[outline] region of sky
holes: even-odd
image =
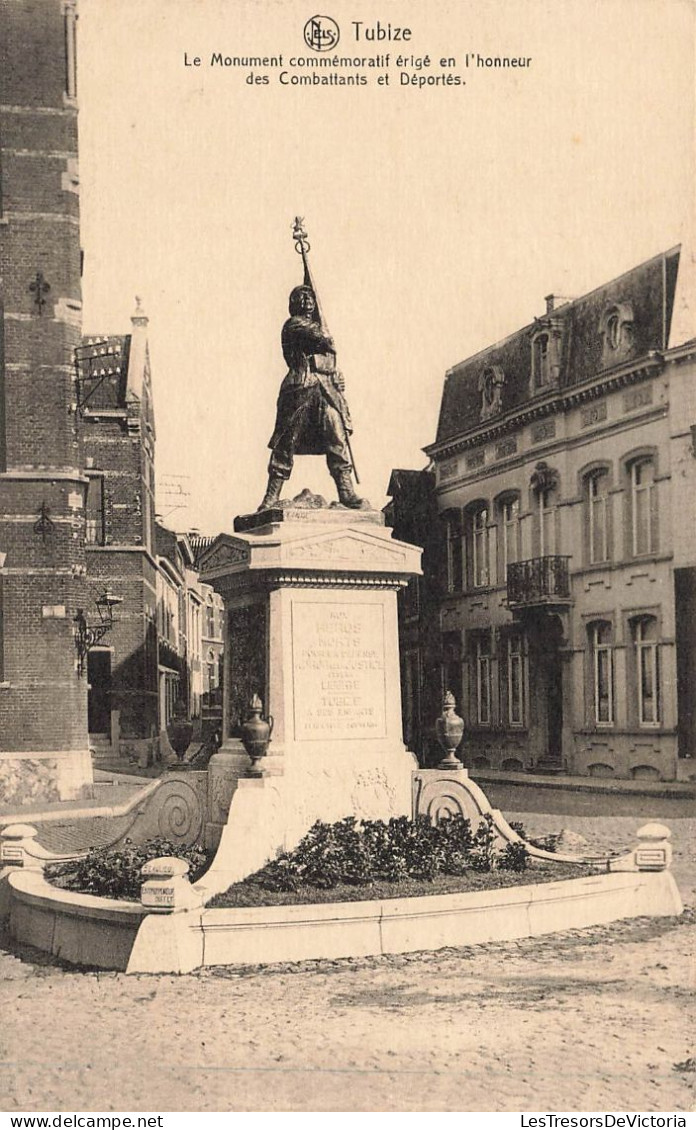
[[[255,510],[263,494],[278,388],[286,371],[279,345],[289,291],[303,276],[292,240],[293,217],[304,216],[311,243],[310,260],[328,326],[335,339],[354,424],[353,448],[364,497],[384,506],[391,468],[426,466],[422,448],[434,440],[444,374],[451,366],[526,324],[544,311],[544,295],[578,296],[681,241],[690,254],[694,180],[694,6],[686,0],[329,0],[325,9],[341,30],[338,46],[320,56],[303,42],[304,23],[316,12],[305,0],[79,0],[81,235],[85,256],[83,291],[85,333],[128,333],[137,294],[147,313],[157,429],[158,510],[172,528],[231,532],[234,515]],[[332,500],[335,491],[322,457],[298,458],[286,495],[308,487]],[[327,68],[290,62],[337,56],[375,60],[389,52],[389,65]],[[210,66],[214,53],[232,57],[283,56],[282,67]],[[292,79],[310,74],[366,75],[367,85],[296,85]],[[525,68],[477,66],[477,57],[531,59]],[[365,38],[378,23],[392,41]],[[419,87],[422,76],[461,79]]]

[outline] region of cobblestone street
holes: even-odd
[[[187,976],[135,976],[65,970],[27,952],[18,953],[6,938],[0,957],[2,1016],[2,1108],[8,1110],[396,1111],[561,1110],[685,1111],[693,1107],[693,1014],[689,1012],[693,976],[694,914],[688,910],[681,919],[644,919],[518,942],[383,958],[316,962],[265,968],[215,968]],[[506,814],[523,821],[532,835],[567,827],[585,836],[592,846],[631,846],[636,819]],[[674,819],[675,874],[686,903],[693,905],[696,888],[695,820]]]

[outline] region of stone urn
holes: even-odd
[[[193,731],[193,723],[189,720],[186,703],[180,698],[174,705],[172,718],[166,729],[168,740],[180,763],[182,763],[187,750],[191,742]]]
[[[254,767],[261,758],[266,756],[273,729],[273,718],[269,715],[267,719],[262,718],[263,702],[258,695],[254,693],[250,705],[250,715],[240,728],[242,741]]]
[[[456,701],[452,692],[448,691],[444,696],[442,713],[437,719],[435,724],[436,736],[446,755],[438,764],[438,769],[462,769],[464,764],[454,755],[461,742],[464,730],[464,720],[456,714]]]

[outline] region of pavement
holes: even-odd
[[[59,801],[42,804],[36,807],[26,806],[20,809],[9,805],[0,805],[0,827],[17,822],[27,823],[70,815],[74,818],[103,809],[111,809],[123,806],[137,793],[152,783],[149,779],[129,774],[94,770],[93,797],[67,801]]]
[[[0,938],[0,1107],[8,1111],[428,1111],[691,1111],[696,1073],[693,996],[695,917],[689,910],[679,918],[633,920],[519,941],[384,957],[307,962],[263,967],[216,967],[185,976],[98,973],[64,968],[56,961]],[[643,815],[569,816],[508,809],[505,814],[536,836],[569,828],[600,850],[630,847]],[[696,819],[673,818],[674,873],[686,902],[696,901]]]
[[[471,775],[484,791],[492,805],[503,810],[514,809],[540,813],[552,813],[570,816],[634,816],[645,820],[654,819],[687,818],[696,816],[696,782],[663,782],[624,780],[602,780],[583,777],[554,777],[472,771]]]
[[[78,855],[93,847],[104,847],[116,842],[126,833],[137,817],[138,806],[131,803],[147,789],[153,787],[153,781],[123,774],[106,773],[97,770],[95,774],[94,795],[92,799],[48,804],[37,809],[9,810],[0,808],[0,828],[16,823],[29,824],[37,829],[37,843],[58,855]]]

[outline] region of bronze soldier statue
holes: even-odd
[[[355,509],[364,505],[353,489],[351,473],[354,468],[349,438],[353,428],[344,394],[344,380],[337,369],[334,343],[323,322],[306,257],[308,246],[305,233],[298,218],[293,234],[305,264],[305,282],[291,291],[289,302],[289,316],[282,329],[281,344],[288,371],[282,383],[278,399],[275,428],[268,445],[272,450],[268,468],[268,485],[259,510],[268,509],[278,502],[284,482],[290,477],[295,455],[325,455],[329,471],[336,483],[340,504]]]

